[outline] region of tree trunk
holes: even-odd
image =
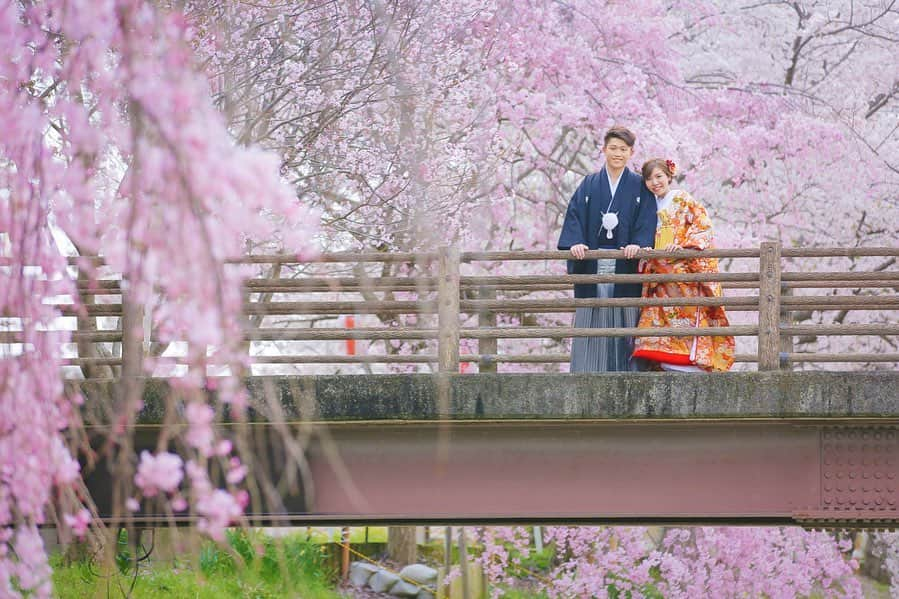
[[[406,565],[417,562],[416,526],[392,526],[388,528],[388,545],[387,552],[390,559],[402,565]]]

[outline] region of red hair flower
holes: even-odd
[[[676,172],[676,166],[675,162],[669,159],[666,159],[665,163],[669,172],[672,177],[675,176]]]

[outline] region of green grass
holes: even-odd
[[[368,542],[373,543],[387,543],[387,527],[368,527]],[[365,535],[366,527],[350,527],[350,543],[362,543],[366,542]],[[329,540],[335,542],[341,542],[342,538],[341,528],[334,530]]]
[[[60,599],[80,599],[92,597],[131,597],[135,599],[176,598],[217,599],[223,597],[246,597],[252,599],[273,599],[281,597],[294,597],[306,599],[337,599],[341,596],[334,590],[334,573],[328,569],[320,546],[299,537],[274,538],[239,531],[229,531],[227,547],[223,547],[210,543],[203,545],[197,564],[141,564],[132,592],[133,570],[126,567],[108,577],[99,576],[96,568],[83,561],[65,565],[59,557],[53,560],[54,596]]]

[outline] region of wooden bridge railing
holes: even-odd
[[[383,341],[387,349],[383,354],[351,355],[330,348],[323,354],[289,353],[282,348],[274,355],[254,355],[255,363],[273,365],[406,363],[435,365],[440,372],[458,372],[461,363],[478,363],[480,371],[495,371],[497,363],[567,363],[569,354],[560,352],[500,353],[500,340],[555,339],[589,336],[693,336],[694,329],[576,328],[541,323],[532,316],[573,312],[578,307],[597,306],[722,305],[732,314],[758,313],[757,323],[703,329],[704,334],[757,338],[757,353],[737,355],[739,362],[755,362],[762,371],[800,362],[899,362],[899,353],[824,353],[792,351],[793,338],[813,336],[891,336],[899,334],[899,271],[896,267],[899,248],[783,248],[777,243],[764,243],[757,249],[682,250],[674,252],[642,251],[640,257],[685,258],[699,256],[758,261],[758,268],[715,274],[630,275],[492,274],[500,268],[520,270],[524,262],[545,262],[561,272],[568,251],[460,252],[452,247],[424,253],[330,253],[305,263],[286,255],[250,256],[232,262],[270,268],[269,273],[245,280],[247,326],[246,341],[257,344],[356,340]],[[81,351],[90,344],[104,346],[105,351],[70,358],[68,364],[81,367],[102,366],[117,368],[121,363],[121,306],[119,280],[78,281],[79,292],[92,301],[78,310],[80,326],[91,319],[90,326],[74,331],[73,340]],[[575,283],[630,283],[647,281],[722,282],[726,296],[719,298],[572,298],[570,288]],[[802,272],[782,270],[783,258],[884,258],[869,271]],[[789,315],[809,311],[888,311],[885,322],[862,324],[793,324]],[[311,327],[320,320],[342,315],[370,316],[372,327]],[[590,251],[587,258],[621,258],[622,251]],[[16,342],[16,332],[0,329],[0,346]],[[520,315],[516,324],[498,325],[497,315]],[[116,318],[115,329],[100,329],[97,318]],[[397,348],[389,342],[405,342],[416,347]],[[799,290],[823,290],[810,295],[794,295]],[[476,326],[462,326],[463,317],[477,321]],[[75,316],[72,306],[63,306],[64,315]],[[851,295],[835,294],[842,289],[853,290]],[[152,334],[143,347],[156,340]]]

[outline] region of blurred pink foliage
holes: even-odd
[[[311,249],[315,224],[290,187],[281,180],[277,155],[236,144],[212,98],[190,43],[192,33],[182,12],[139,0],[57,0],[40,3],[5,3],[0,10],[0,161],[0,257],[0,314],[14,318],[21,344],[0,354],[0,595],[50,595],[49,570],[36,526],[45,522],[47,506],[53,499],[67,517],[61,521],[82,536],[88,520],[75,489],[78,469],[63,438],[76,410],[62,390],[62,346],[70,340],[68,332],[45,333],[61,312],[47,300],[66,295],[78,299],[68,262],[50,232],[56,226],[83,255],[102,254],[110,271],[122,274],[124,293],[132,304],[158,306],[152,317],[162,340],[187,341],[193,347],[216,346],[218,363],[236,363],[240,338],[240,273],[225,267],[224,258],[241,255],[249,242],[278,241],[300,254]],[[178,456],[144,454],[137,476],[145,495],[176,491],[181,478]],[[239,500],[225,501],[222,489],[186,490],[203,508],[212,535],[241,515]],[[204,376],[191,375],[179,381],[182,389],[202,389]],[[190,357],[196,374],[205,372],[206,350]],[[225,384],[218,392],[227,401],[230,388]],[[136,410],[141,404],[133,400],[123,409]]]
[[[713,528],[669,529],[569,527],[550,527],[546,529],[545,542],[553,545],[556,556],[548,575],[534,575],[523,563],[532,553],[533,547],[528,529],[496,527],[482,530],[485,552],[478,557],[495,589],[496,597],[517,578],[530,578],[552,597],[616,597],[620,596],[689,598],[698,597],[766,597],[786,599],[801,596],[844,597],[862,597],[862,589],[853,572],[857,565],[842,554],[852,546],[846,541],[836,542],[830,534],[809,532],[796,528]]]
[[[161,491],[167,493],[172,493],[177,490],[183,478],[183,461],[178,455],[166,452],[159,453],[155,456],[146,451],[142,451],[140,460],[135,477],[135,483],[141,490],[142,494],[146,497],[152,497]]]

